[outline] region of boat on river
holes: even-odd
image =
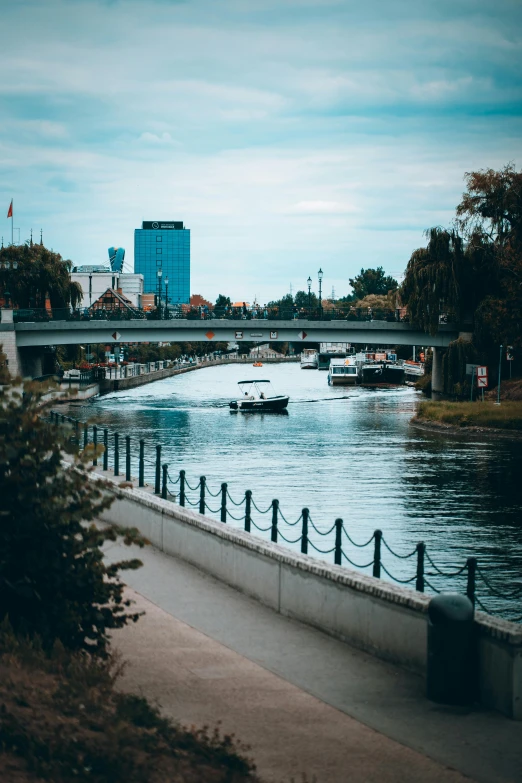
[[[405,377],[404,367],[396,363],[383,360],[381,361],[372,361],[361,365],[360,369],[361,377],[361,383],[364,385],[403,385]]]
[[[248,412],[266,411],[275,412],[283,412],[287,408],[289,400],[289,396],[274,394],[270,380],[256,380],[258,379],[238,382],[240,390],[240,398],[229,403],[230,409],[235,411]]]
[[[318,354],[317,350],[313,349],[304,349],[301,353],[300,365],[301,369],[318,369]]]
[[[410,360],[405,360],[403,363],[403,367],[405,372],[406,382],[416,382],[419,378],[423,376],[425,372],[424,363]]]
[[[328,381],[328,385],[354,385],[360,382],[360,377],[359,368],[353,356],[346,358],[335,358],[331,359],[329,368]]]

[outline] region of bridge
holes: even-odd
[[[52,345],[85,344],[101,343],[108,344],[151,342],[204,342],[208,343],[227,342],[290,342],[294,343],[343,342],[378,346],[413,345],[437,348],[445,348],[462,334],[457,324],[440,324],[437,335],[432,335],[406,322],[385,320],[267,319],[188,319],[178,318],[161,320],[133,319],[111,319],[27,321],[14,322],[12,310],[1,310],[0,340],[9,359],[11,371],[36,376],[41,374],[34,362],[42,347]]]

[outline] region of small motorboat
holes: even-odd
[[[269,380],[248,380],[239,382],[238,383],[241,393],[240,399],[230,402],[230,409],[236,411],[247,412],[262,411],[260,412],[269,411],[282,412],[287,408],[289,400],[289,396],[279,395],[274,394]]]
[[[253,365],[255,367],[261,367],[264,365],[261,362],[257,361],[258,362],[254,362]]]

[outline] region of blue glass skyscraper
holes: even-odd
[[[189,303],[190,297],[190,230],[185,228],[182,221],[143,221],[141,229],[135,229],[134,256],[134,272],[144,276],[144,293],[151,293],[158,294],[159,290],[158,275],[158,270],[162,269],[161,280],[161,296],[163,301],[165,296],[165,281],[168,276],[168,295],[169,303],[174,304]]]

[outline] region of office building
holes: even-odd
[[[144,276],[144,292],[160,295],[163,303],[168,290],[168,303],[174,305],[183,303],[188,304],[190,297],[190,230],[185,228],[182,221],[143,221],[141,229],[135,229],[134,262],[134,272]]]

